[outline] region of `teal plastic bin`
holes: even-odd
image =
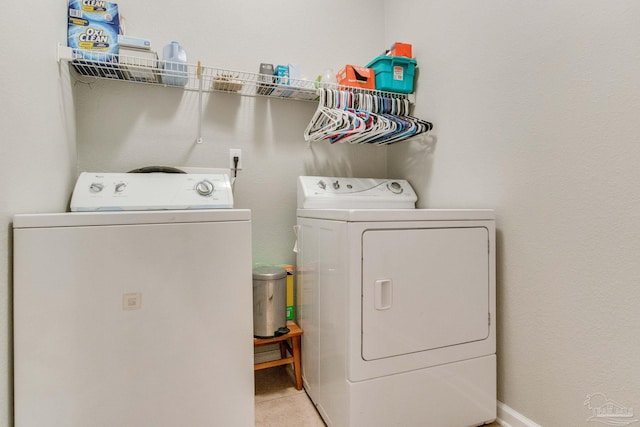
[[[404,93],[413,93],[414,89],[414,78],[417,61],[414,59],[398,56],[378,56],[367,65],[367,68],[373,69],[375,73],[376,90]]]

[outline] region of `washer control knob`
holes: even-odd
[[[126,188],[127,184],[122,182],[115,184],[115,192],[118,193],[122,193]]]
[[[102,191],[104,187],[105,186],[101,183],[92,183],[89,187],[89,191],[92,193],[98,193]]]
[[[214,185],[209,181],[207,180],[203,180],[199,182],[196,185],[195,189],[198,194],[202,196],[209,196],[213,193],[214,189]]]
[[[337,179],[334,183],[333,181],[333,188],[337,190],[338,189],[340,188],[340,185],[338,180]]]
[[[396,181],[390,182],[392,183],[387,184],[387,188],[392,192],[396,194],[401,194],[403,191],[401,184]]]
[[[317,183],[320,188],[324,190],[326,189],[326,184],[323,180],[319,180],[321,181],[317,181],[319,182]]]

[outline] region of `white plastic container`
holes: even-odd
[[[163,48],[163,63],[162,81],[164,84],[178,86],[184,86],[188,83],[187,64],[187,54],[183,47],[177,41],[173,41]]]

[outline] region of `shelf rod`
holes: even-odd
[[[199,84],[198,93],[198,135],[196,139],[197,144],[203,144],[202,131],[202,117],[203,113],[202,96],[203,89],[202,70],[201,62],[199,60],[197,63],[197,77],[199,81],[198,86]]]
[[[73,49],[67,46],[61,45],[63,44],[58,43],[57,46],[57,62],[59,63],[62,61],[69,61],[73,60]]]

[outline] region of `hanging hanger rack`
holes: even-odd
[[[402,94],[375,94],[355,88],[342,88],[336,89],[327,87],[318,89],[319,100],[318,107],[304,133],[304,137],[309,146],[313,141],[328,141],[332,144],[339,142],[355,144],[388,145],[408,139],[417,135],[430,132],[433,127],[432,123],[412,116],[410,112],[410,101]]]

